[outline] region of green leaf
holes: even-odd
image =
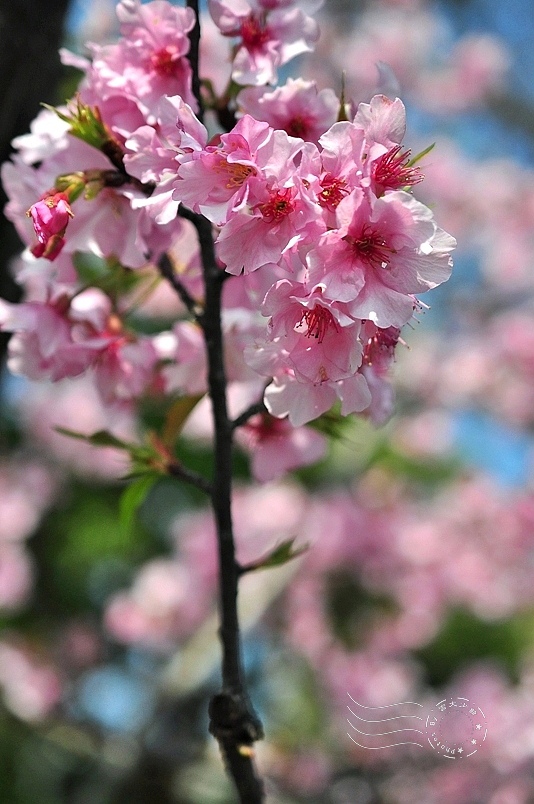
[[[424,664],[427,681],[433,686],[442,686],[448,683],[453,675],[458,674],[469,664],[486,660],[497,661],[507,674],[512,682],[517,683],[520,676],[522,658],[532,645],[532,613],[526,612],[517,619],[488,621],[481,619],[467,609],[458,607],[451,610],[437,635],[427,644],[415,651],[416,658]]]
[[[347,428],[347,417],[342,417],[340,411],[340,406],[336,405],[331,410],[326,412],[316,419],[309,423],[310,427],[322,433],[332,439],[339,439],[344,436],[344,432]]]
[[[365,466],[364,471],[374,466],[379,466],[385,468],[398,476],[407,478],[413,483],[417,483],[424,487],[438,486],[451,481],[456,477],[461,467],[461,461],[453,456],[449,458],[415,457],[410,456],[395,448],[387,439],[378,441]]]
[[[87,442],[94,446],[113,447],[131,452],[138,449],[136,445],[123,441],[112,434],[105,430],[101,430],[91,434],[86,434],[58,426],[54,429],[59,433],[66,436]]]
[[[415,156],[407,163],[407,167],[411,167],[416,164],[433,150],[436,144],[437,143],[433,143],[430,145]]]
[[[61,434],[77,439],[98,447],[111,447],[125,451],[129,454],[132,462],[130,476],[146,475],[146,473],[162,474],[166,471],[161,463],[161,457],[153,446],[134,443],[123,441],[104,429],[91,434],[86,434],[60,427],[54,429]]]
[[[111,272],[106,260],[94,254],[90,254],[81,252],[75,252],[73,259],[73,263],[79,278],[82,283],[93,286],[101,287],[101,283],[108,280]]]
[[[43,103],[42,105],[49,110],[55,112],[59,118],[70,124],[70,128],[69,133],[96,148],[101,149],[110,139],[110,134],[102,120],[98,107],[93,107],[83,104],[78,97],[71,100],[68,109],[68,114],[63,113],[53,106]]]
[[[129,293],[141,283],[147,281],[147,273],[143,271],[134,271],[121,265],[115,258],[104,259],[94,255],[81,252],[76,252],[73,258],[73,262],[79,278],[83,284],[99,288],[113,299]]]
[[[139,477],[126,488],[120,499],[120,521],[123,532],[128,533],[131,529],[137,510],[146,498],[149,492],[160,477],[158,474],[151,472]]]
[[[258,561],[243,567],[243,571],[248,572],[282,565],[304,553],[308,549],[308,545],[303,545],[295,549],[293,547],[295,540],[295,536],[293,538],[286,540],[278,545],[269,553]]]
[[[204,394],[181,397],[174,402],[168,410],[165,419],[165,423],[162,435],[162,442],[169,447],[173,447],[181,433],[188,416],[201,399],[203,398]]]

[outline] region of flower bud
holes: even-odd
[[[31,217],[38,242],[32,249],[34,256],[54,260],[59,254],[65,243],[64,236],[69,220],[73,216],[68,197],[64,192],[50,192],[30,207],[26,214]]]

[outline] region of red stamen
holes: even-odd
[[[345,180],[334,176],[328,173],[321,180],[321,187],[323,188],[318,197],[319,204],[330,211],[333,212],[343,198],[348,195],[350,191]]]
[[[175,46],[171,45],[167,45],[166,47],[152,54],[150,61],[152,66],[158,75],[165,77],[175,77],[179,71],[180,67],[180,57]]]
[[[278,222],[295,210],[295,203],[292,196],[292,188],[284,188],[286,189],[276,191],[272,193],[269,201],[258,205],[257,208],[266,222]]]
[[[363,365],[371,365],[376,364],[377,369],[382,369],[387,368],[394,356],[395,349],[400,338],[400,329],[393,326],[383,329],[377,328],[375,334],[369,338],[364,348],[362,359]]]
[[[307,327],[306,337],[314,337],[320,343],[322,343],[330,327],[333,326],[337,330],[337,324],[331,312],[326,308],[318,304],[315,308],[308,310],[304,312],[299,323],[300,327],[304,322]]]
[[[271,35],[269,31],[261,20],[251,15],[242,24],[240,32],[244,46],[250,51],[261,50],[266,43],[271,39]]]
[[[267,413],[264,413],[252,418],[246,423],[245,428],[256,444],[263,442],[281,435],[283,435],[285,427],[283,421],[278,419]]]
[[[386,240],[369,224],[365,224],[359,237],[354,237],[350,235],[346,235],[343,240],[348,243],[361,261],[372,267],[377,267],[388,268],[391,258],[391,254],[395,253],[394,249],[388,247]]]
[[[285,127],[286,132],[290,136],[298,137],[306,140],[309,129],[309,122],[304,117],[297,115],[289,121]]]
[[[373,180],[375,184],[377,196],[381,196],[386,190],[395,190],[421,182],[425,178],[419,167],[409,166],[411,150],[401,151],[401,145],[397,145],[377,159],[373,164],[371,174]]]

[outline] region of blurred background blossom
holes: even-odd
[[[287,479],[251,485],[246,438],[239,454],[235,517],[239,559],[247,563],[289,537],[309,549],[290,565],[246,576],[243,586],[246,662],[267,734],[257,751],[272,802],[332,804],[529,804],[534,798],[534,167],[534,14],[528,0],[378,0],[325,0],[318,48],[293,71],[339,94],[343,70],[347,98],[355,107],[379,91],[402,98],[407,106],[409,146],[415,154],[436,142],[422,164],[427,180],[415,191],[459,242],[453,278],[434,293],[432,307],[409,333],[396,365],[397,416],[382,430],[360,420],[345,423],[322,460]],[[233,799],[213,742],[207,739],[206,701],[217,686],[216,569],[211,518],[194,492],[166,478],[153,487],[134,522],[120,514],[124,462],[116,449],[95,449],[57,434],[56,425],[89,432],[110,427],[124,439],[158,421],[158,410],[147,403],[139,422],[127,402],[103,405],[86,378],[39,386],[2,371],[0,391],[0,801],[19,804],[53,804],[168,804],[225,804]],[[411,699],[429,708],[446,696],[466,696],[486,713],[489,736],[479,751],[463,763],[448,763],[428,746],[370,751],[355,745],[346,735],[347,694],[370,707]],[[83,55],[83,41],[110,42],[118,31],[112,2],[73,0],[66,11],[63,44]],[[211,460],[202,424],[191,421],[185,448],[190,465],[203,470]],[[176,300],[162,288],[140,311],[147,322],[173,319]],[[225,50],[208,51],[215,35],[207,23],[205,71],[217,87],[224,77]],[[55,99],[72,94],[73,75],[66,70]],[[193,247],[185,246],[192,285],[199,280]],[[3,282],[13,296],[9,275],[32,268],[11,261]],[[17,249],[4,241],[4,260]]]

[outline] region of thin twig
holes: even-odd
[[[167,472],[171,475],[187,482],[207,494],[211,496],[213,492],[212,484],[202,475],[190,469],[175,461],[167,463]]]
[[[157,266],[162,276],[169,282],[176,292],[187,309],[198,322],[203,313],[201,305],[189,292],[176,275],[171,261],[167,253],[163,253],[158,261]]]
[[[189,33],[190,49],[188,55],[188,59],[192,69],[192,90],[198,105],[198,110],[196,115],[201,122],[203,122],[204,114],[204,105],[201,93],[201,86],[199,64],[199,51],[201,30],[200,25],[199,4],[198,0],[186,0],[186,6],[193,9],[195,13],[195,25]]]
[[[257,414],[266,413],[267,409],[262,399],[261,401],[252,404],[235,419],[231,423],[233,430],[247,423],[250,418]]]

